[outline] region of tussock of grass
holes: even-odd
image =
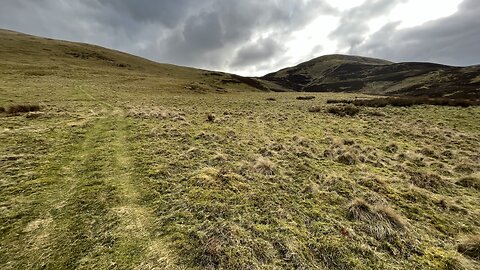
[[[39,105],[35,104],[19,104],[15,105],[12,105],[5,109],[3,110],[7,113],[10,114],[14,114],[32,112],[38,111],[41,109]]]
[[[474,173],[477,168],[478,167],[472,164],[464,163],[466,164],[460,164],[454,167],[454,171],[459,173],[468,174]]]
[[[216,118],[216,116],[214,114],[210,113],[207,115],[207,121],[210,122],[214,122]]]
[[[183,121],[186,120],[185,117],[185,113],[178,111],[176,111],[169,109],[157,107],[148,107],[144,108],[138,107],[134,107],[136,108],[132,108],[126,113],[129,117],[146,119],[147,118],[167,119],[174,120],[179,120]]]
[[[326,102],[328,104],[336,104],[343,103],[348,104],[352,103],[352,100],[342,99],[327,99]]]
[[[335,158],[336,161],[343,164],[348,165],[354,165],[358,162],[358,158],[357,157],[354,153],[347,151],[348,152],[339,153]]]
[[[312,113],[317,113],[322,111],[322,107],[318,106],[312,106],[308,108],[308,111]]]
[[[402,231],[406,229],[405,223],[402,217],[392,209],[386,206],[382,206],[374,207],[368,204],[365,200],[356,198],[350,205],[348,209],[348,215],[351,219],[364,222],[366,231],[373,235],[376,239],[384,239],[395,235],[397,231]]]
[[[348,208],[348,214],[350,218],[357,220],[365,221],[369,222],[374,220],[377,216],[372,206],[368,204],[365,200],[357,198],[352,202]]]
[[[385,150],[390,153],[395,153],[397,152],[399,148],[398,145],[394,144],[396,143],[391,143],[389,144],[385,147]]]
[[[363,99],[348,100],[344,99],[337,99],[339,100],[331,99],[327,100],[327,103],[332,104],[341,103],[348,104],[352,104],[357,106],[374,107],[384,107],[388,106],[403,107],[408,107],[416,105],[427,105],[448,106],[465,107],[476,106],[480,106],[480,100],[459,99],[443,98],[414,97],[389,97],[387,98]]]
[[[381,206],[376,208],[376,211],[383,219],[388,221],[392,226],[402,230],[406,228],[406,224],[403,218],[396,212],[391,208],[387,206]]]
[[[360,112],[360,109],[355,106],[351,105],[346,105],[344,106],[334,106],[327,108],[327,112],[335,115],[342,116],[353,116]]]
[[[315,96],[300,96],[295,99],[299,100],[312,100],[316,98]]]
[[[312,143],[310,140],[304,137],[297,135],[296,135],[292,137],[293,141],[294,141],[300,145],[304,147],[310,147]]]
[[[378,154],[376,150],[369,147],[363,147],[353,140],[344,139],[344,140],[337,142],[332,142],[329,148],[324,151],[324,157],[330,158],[339,163],[347,165],[354,165],[360,163],[367,163],[371,164],[375,166],[381,166],[378,160],[379,159]]]
[[[422,188],[435,190],[443,187],[447,187],[448,186],[448,182],[442,179],[442,177],[438,175],[432,173],[414,172],[409,172],[410,178],[410,180],[414,185]]]
[[[266,175],[274,175],[276,170],[276,166],[275,165],[270,159],[264,157],[260,157],[258,158],[257,158],[253,165],[253,169],[255,172],[260,173]]]
[[[464,177],[457,181],[456,184],[464,187],[471,188],[478,190],[480,190],[480,179],[479,177],[471,176],[467,176],[469,177]]]
[[[468,236],[464,236],[460,241],[457,247],[457,250],[461,253],[469,257],[473,258],[477,260],[480,260],[480,235],[470,235]]]

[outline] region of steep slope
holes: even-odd
[[[357,92],[374,94],[405,95],[447,96],[476,98],[480,96],[480,66],[464,67],[454,67],[431,63],[418,63],[414,62],[404,63],[394,63],[383,60],[356,56],[336,55],[329,55],[317,58],[307,62],[266,75],[262,79],[279,85],[284,88],[298,91],[319,92]]]
[[[251,79],[225,73],[209,71],[166,64],[161,64],[121,52],[93,45],[48,39],[0,29],[0,74],[5,77],[12,77],[12,79],[24,79],[28,80],[40,77],[59,77],[75,79],[110,79],[112,83],[116,81],[129,79],[135,82],[135,88],[148,87],[155,84],[164,91],[172,91],[185,90],[199,92],[216,91],[220,92],[242,90],[265,90],[262,86]]]

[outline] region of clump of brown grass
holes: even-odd
[[[375,166],[382,166],[379,162],[376,150],[371,147],[362,147],[359,143],[352,139],[345,139],[341,141],[332,142],[329,148],[324,151],[324,156],[330,158],[336,162],[341,163],[347,165],[354,165],[360,162],[363,163],[369,163]]]
[[[39,111],[40,109],[40,105],[36,104],[19,104],[15,105],[12,105],[4,110],[9,114],[13,114],[30,112]]]
[[[323,109],[319,106],[312,106],[308,108],[308,112],[315,113],[317,113],[321,111]]]
[[[437,157],[437,156],[434,150],[428,147],[425,147],[417,151],[416,152],[428,157]]]
[[[315,96],[300,96],[295,99],[299,100],[312,100],[316,98]]]
[[[348,208],[348,217],[351,219],[361,221],[365,224],[365,230],[377,239],[384,239],[396,234],[398,231],[402,231],[406,229],[406,224],[402,217],[391,208],[386,206],[382,206],[374,207],[367,203],[365,200],[357,198],[352,202]]]
[[[470,270],[477,269],[469,260],[463,257],[459,256],[448,256],[445,260],[445,268],[443,269],[450,270]]]
[[[334,114],[340,116],[353,116],[360,112],[360,109],[353,105],[345,105],[343,106],[333,106],[328,108],[327,111],[329,113]]]
[[[358,161],[358,159],[355,153],[348,151],[347,152],[343,152],[338,155],[335,157],[335,161],[347,165],[355,165]]]
[[[335,104],[342,103],[349,104],[353,102],[352,100],[342,99],[327,99],[326,103],[329,104]]]
[[[480,235],[471,235],[467,236],[464,236],[460,241],[457,247],[458,252],[459,252],[465,255],[478,260],[480,259]]]
[[[410,177],[410,181],[416,186],[427,189],[434,189],[442,187],[445,187],[448,183],[439,176],[435,174],[431,173],[415,172],[409,172]]]
[[[226,236],[227,230],[223,227],[216,228],[208,228],[205,233],[193,233],[189,234],[191,247],[195,247],[194,248],[186,250],[194,259],[195,263],[203,267],[203,269],[218,269],[220,264],[226,259],[225,249],[228,242],[227,235]]]
[[[312,197],[318,194],[319,194],[320,190],[320,186],[316,183],[311,181],[305,188],[304,190],[305,194],[309,197]]]
[[[471,173],[475,172],[475,166],[470,164],[461,164],[456,166],[455,166],[453,170],[458,173],[470,174]]]
[[[471,188],[478,190],[480,190],[480,179],[479,177],[469,176],[468,177],[464,177],[457,181],[456,184],[464,187]]]
[[[385,150],[390,153],[396,153],[398,151],[398,147],[395,143],[391,143],[385,147]]]
[[[480,106],[480,100],[461,99],[445,98],[414,97],[410,96],[411,97],[405,96],[407,97],[390,97],[384,98],[362,99],[348,100],[344,99],[336,100],[327,100],[327,103],[334,103],[353,104],[357,106],[374,107],[384,107],[389,106],[402,107],[408,107],[416,105],[425,105],[448,106],[466,107],[473,106]]]
[[[352,219],[363,221],[371,221],[375,219],[376,215],[374,211],[372,206],[368,204],[365,200],[358,198],[357,197],[350,205],[348,209],[348,216]]]
[[[187,119],[185,119],[185,115],[183,112],[175,111],[169,109],[156,107],[150,107],[146,106],[144,107],[138,107],[130,108],[127,114],[129,117],[140,118],[144,118],[142,119],[148,118],[169,119],[174,121],[179,120],[183,121]]]
[[[391,208],[387,206],[381,206],[376,208],[376,211],[383,219],[387,221],[393,226],[400,229],[404,229],[406,228],[406,224],[402,217],[396,212]]]
[[[259,173],[266,175],[274,175],[275,173],[276,167],[274,163],[269,159],[264,157],[259,157],[255,162],[253,165],[253,170]]]
[[[216,118],[216,116],[214,114],[210,113],[207,115],[207,121],[210,122],[214,122]]]
[[[293,140],[294,141],[300,145],[305,147],[309,147],[311,145],[311,141],[308,139],[298,135],[296,135],[292,138]]]

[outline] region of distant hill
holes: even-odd
[[[436,97],[442,96],[480,98],[480,66],[462,67],[455,67],[431,63],[408,62],[404,63],[394,63],[384,60],[357,56],[339,55],[327,55],[300,64],[294,67],[287,68],[268,74],[261,78],[269,83],[272,89],[277,85],[278,90],[290,89],[296,91],[319,92],[357,92],[374,94],[395,95],[431,96]]]
[[[81,43],[63,41],[29,35],[8,30],[0,30],[0,76],[15,79],[29,79],[37,77],[58,77],[76,79],[95,79],[102,78],[111,80],[113,84],[117,81],[133,80],[132,89],[155,86],[164,91],[213,92],[248,91],[268,90],[256,80],[222,72],[217,72],[166,64],[162,64],[122,52],[93,45]]]

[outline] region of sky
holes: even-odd
[[[0,0],[0,27],[25,33],[59,39],[90,43],[127,52],[160,62],[253,76],[260,76],[322,55],[338,53],[375,57],[397,62],[408,61],[425,61],[460,66],[480,64],[480,0],[276,0],[47,0]]]

